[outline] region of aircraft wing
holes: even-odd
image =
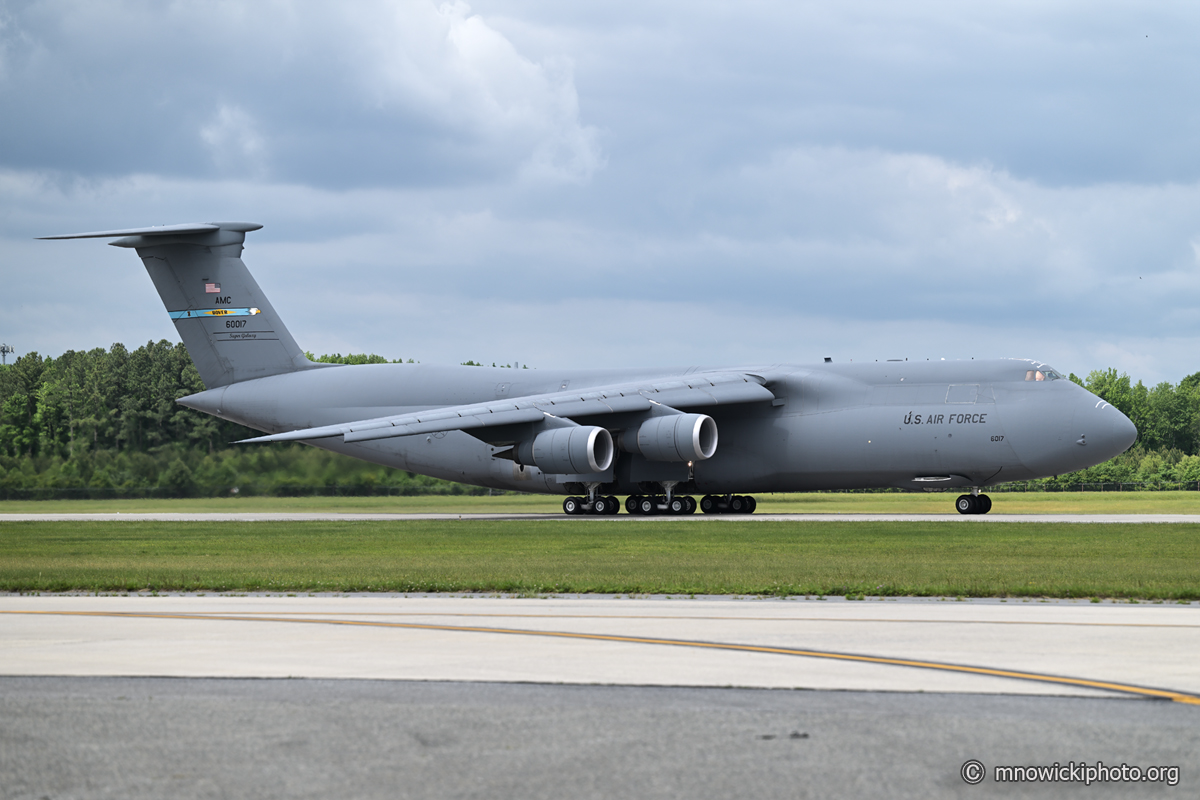
[[[595,387],[580,391],[565,391],[465,405],[434,408],[425,411],[335,424],[246,439],[239,443],[275,442],[320,439],[340,436],[348,443],[412,435],[534,422],[549,416],[566,418],[645,411],[655,404],[677,408],[692,408],[773,400],[774,396],[756,376],[739,373],[703,373],[666,380]]]

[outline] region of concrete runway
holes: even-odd
[[[0,596],[0,676],[0,744],[0,797],[117,796],[710,797],[944,796],[1033,794],[1121,796],[1195,793],[1192,766],[1200,762],[1200,606],[998,601],[562,597],[541,599],[467,596]],[[1037,764],[1085,760],[1148,765],[1186,765],[1180,785],[965,785],[957,771],[967,757],[991,764]]]
[[[1069,602],[795,599],[616,599],[585,596],[547,599],[380,595],[304,597],[266,596],[9,596],[0,597],[0,675],[346,678],[951,692],[1104,696],[1140,693],[1139,686],[1200,698],[1200,606]]]
[[[685,516],[635,516],[622,513],[614,517],[572,516],[542,513],[487,513],[465,514],[422,513],[127,513],[33,514],[0,514],[0,522],[41,521],[153,521],[176,522],[199,521],[378,521],[445,520],[514,520],[529,521],[562,520],[601,522],[680,520],[719,522],[756,521],[762,522],[785,521],[835,521],[856,522],[899,521],[981,523],[1200,523],[1200,515],[1190,514],[1014,514],[960,515],[955,513],[935,514],[802,514],[708,515],[699,513]]]

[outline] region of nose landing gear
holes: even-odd
[[[992,504],[990,497],[984,494],[965,494],[960,496],[956,499],[955,506],[957,511],[961,514],[986,514],[991,510]]]

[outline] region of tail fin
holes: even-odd
[[[304,355],[241,260],[245,233],[263,227],[254,223],[224,222],[145,228],[43,237],[53,239],[120,237],[110,245],[136,248],[207,389],[215,388],[242,381],[316,367]]]

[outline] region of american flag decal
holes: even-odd
[[[216,283],[205,283],[205,293],[212,293],[216,294],[221,292],[220,284]]]

